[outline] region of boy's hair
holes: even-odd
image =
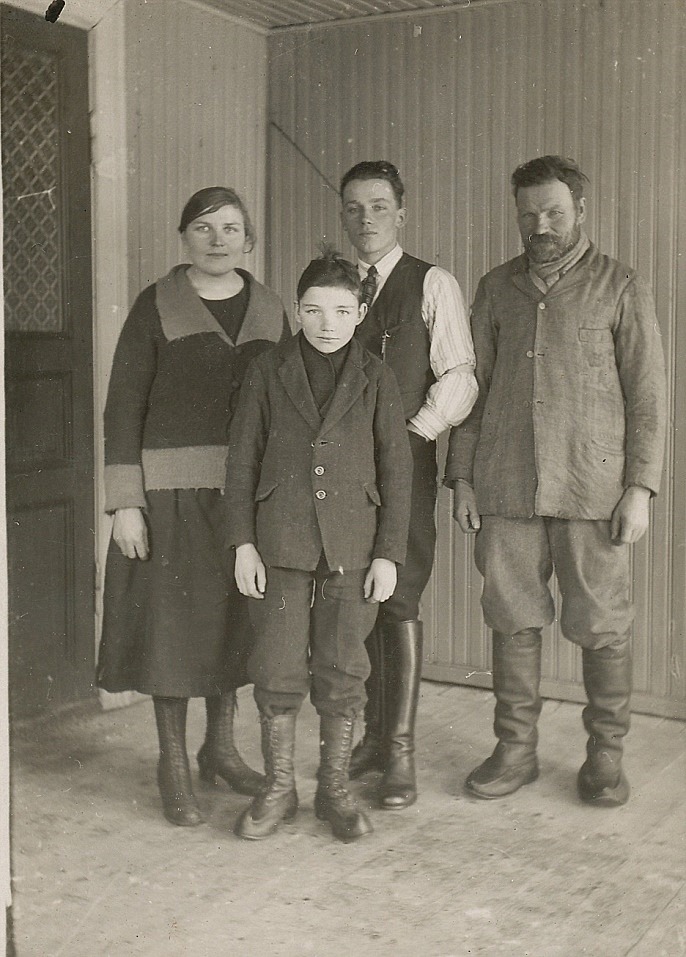
[[[580,169],[575,160],[555,155],[546,155],[531,160],[517,167],[511,177],[512,192],[516,200],[518,189],[536,185],[541,185],[556,180],[560,181],[567,185],[576,203],[584,196],[584,181],[589,182],[588,178]]]
[[[403,199],[405,189],[397,168],[390,162],[383,160],[364,161],[357,164],[347,171],[342,178],[340,189],[341,198],[347,184],[354,180],[384,179],[389,183],[395,196],[399,208],[403,208]]]
[[[246,238],[250,251],[255,247],[257,236],[245,204],[237,192],[232,188],[220,186],[213,186],[201,189],[192,195],[186,203],[183,209],[178,230],[182,235],[192,221],[204,215],[212,213],[225,206],[230,206],[240,211],[243,218]]]
[[[300,301],[307,290],[313,287],[338,287],[346,289],[354,294],[359,302],[362,297],[362,288],[357,267],[343,257],[331,246],[322,244],[321,255],[310,262],[302,274],[297,286],[297,300]]]

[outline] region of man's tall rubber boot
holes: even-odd
[[[630,727],[630,704],[632,685],[632,662],[630,642],[626,637],[608,646],[596,650],[582,649],[583,677],[589,703],[583,710],[583,722],[589,736],[587,744],[587,758],[579,772],[577,780],[578,791],[582,800],[595,806],[614,807],[624,805],[629,800],[630,786],[622,768],[623,739]]]
[[[417,792],[414,756],[415,752],[415,725],[421,677],[423,638],[422,624],[418,619],[396,623],[386,623],[386,682],[386,734],[387,750],[385,771],[379,789],[380,805],[382,809],[397,810],[411,806],[417,799]]]
[[[541,629],[529,628],[510,636],[493,632],[493,690],[496,698],[494,730],[498,743],[491,756],[471,773],[464,784],[468,792],[482,799],[494,799],[503,797],[536,780],[539,773],[536,751],[538,738],[537,723],[542,707],[539,691],[541,671]]]
[[[237,709],[236,692],[233,690],[219,695],[205,697],[207,722],[205,740],[197,756],[201,780],[216,785],[216,778],[221,776],[235,792],[250,796],[256,796],[265,783],[264,776],[255,771],[244,762],[236,747],[234,739],[234,716]]]
[[[271,836],[283,821],[291,821],[296,815],[298,808],[298,797],[295,784],[294,765],[296,714],[281,714],[270,717],[260,713],[262,749],[265,761],[266,783],[260,792],[238,818],[234,830],[239,837],[250,840],[260,840]]]
[[[158,767],[158,783],[165,818],[177,826],[196,826],[203,823],[204,819],[199,809],[192,787],[191,776],[186,744],[186,726],[188,698],[160,697],[154,696],[153,701],[159,740],[160,753]]]
[[[349,765],[353,742],[354,722],[350,717],[322,715],[320,727],[320,765],[317,776],[318,782],[314,805],[315,813],[318,819],[329,821],[335,838],[346,843],[354,841],[373,831],[372,825],[364,813],[358,809],[352,796],[347,789],[349,778]]]
[[[382,624],[378,621],[365,642],[371,665],[370,675],[365,684],[367,699],[364,711],[365,729],[363,739],[354,747],[350,761],[349,775],[350,779],[355,779],[369,771],[384,771],[386,752],[384,718],[385,681],[385,663],[384,636]]]

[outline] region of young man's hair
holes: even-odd
[[[360,302],[362,297],[362,287],[357,267],[343,257],[331,246],[323,245],[321,255],[310,262],[302,274],[297,286],[297,300],[300,301],[309,288],[316,287],[326,287],[343,288],[351,292]]]
[[[225,206],[229,206],[239,210],[243,218],[245,233],[249,251],[253,249],[257,240],[257,236],[244,201],[233,188],[220,186],[214,186],[201,189],[192,195],[186,203],[183,209],[178,230],[182,235],[188,226],[196,219],[212,213]]]
[[[555,155],[547,155],[530,160],[517,167],[511,177],[512,191],[515,199],[520,188],[549,183],[554,180],[558,180],[567,185],[576,203],[584,196],[584,182],[589,182],[588,178],[580,169],[575,160]]]
[[[347,184],[354,180],[384,179],[388,182],[393,191],[399,208],[403,208],[403,199],[405,189],[397,168],[392,163],[382,160],[375,161],[364,161],[357,164],[347,171],[342,178],[340,189],[341,198]]]

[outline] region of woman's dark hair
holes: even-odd
[[[182,235],[191,222],[203,215],[210,214],[225,206],[230,206],[239,210],[242,214],[247,242],[249,246],[249,252],[253,249],[257,239],[256,233],[244,202],[233,188],[215,186],[204,188],[193,194],[184,206],[178,230]]]
[[[357,267],[343,257],[331,246],[323,245],[320,257],[311,261],[302,274],[297,286],[297,300],[300,301],[307,290],[313,287],[328,287],[345,288],[355,295],[359,303],[362,295],[362,288]]]
[[[340,192],[342,198],[346,185],[354,180],[385,179],[393,190],[399,209],[403,207],[403,199],[405,189],[398,170],[392,163],[382,160],[375,161],[364,161],[357,164],[345,173],[341,181]]]
[[[589,182],[588,178],[580,169],[575,160],[555,155],[546,155],[529,161],[517,167],[511,177],[512,191],[515,199],[520,188],[543,184],[558,180],[567,185],[576,203],[584,196],[584,181]]]

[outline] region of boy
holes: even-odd
[[[230,544],[236,548],[236,582],[241,593],[253,599],[250,610],[256,638],[248,669],[260,715],[267,784],[238,820],[235,833],[246,839],[263,839],[298,812],[293,765],[296,717],[308,689],[321,721],[321,756],[314,810],[319,818],[330,822],[335,837],[350,842],[371,831],[371,823],[356,807],[347,789],[355,716],[365,707],[365,682],[371,670],[364,642],[375,621],[379,603],[391,597],[397,581],[396,565],[405,558],[410,500],[411,458],[399,392],[393,373],[352,338],[366,312],[357,269],[331,252],[309,264],[298,284],[298,317],[303,332],[258,358],[249,369],[231,430],[226,491]]]

